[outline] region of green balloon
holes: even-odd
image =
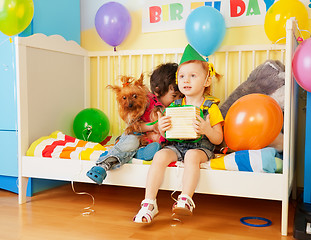
[[[101,142],[106,138],[109,132],[110,128],[109,120],[105,113],[98,109],[94,108],[88,108],[79,112],[76,116],[73,123],[73,129],[75,134],[77,138],[82,140],[100,143]]]
[[[33,0],[0,0],[0,31],[9,36],[12,36],[17,34],[21,32],[27,28],[31,21],[33,17],[34,11],[34,5]]]

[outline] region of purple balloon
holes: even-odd
[[[102,5],[98,10],[95,17],[95,25],[97,32],[102,39],[108,44],[114,47],[120,45],[130,32],[131,26],[131,17],[128,11],[122,4],[115,2],[109,2]]]
[[[293,73],[298,84],[307,91],[311,92],[311,38],[304,40],[297,48],[294,54],[292,65]]]

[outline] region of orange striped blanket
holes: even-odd
[[[27,156],[46,157],[58,158],[69,159],[75,159],[96,161],[99,157],[102,154],[106,151],[109,151],[113,145],[109,145],[103,146],[101,144],[97,143],[80,140],[76,138],[66,135],[59,131],[54,131],[51,135],[40,138],[32,143],[26,154]]]

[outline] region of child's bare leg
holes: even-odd
[[[184,168],[183,181],[182,194],[185,194],[192,198],[193,195],[198,183],[200,175],[200,163],[206,162],[208,160],[206,154],[201,150],[195,149],[191,149],[186,152],[184,160]]]
[[[183,182],[182,191],[178,197],[178,201],[174,203],[172,211],[176,214],[183,215],[192,215],[193,209],[196,207],[192,199],[195,190],[199,180],[200,174],[200,163],[207,161],[207,156],[203,151],[196,149],[191,149],[186,152],[184,159],[184,170],[182,184]]]
[[[147,180],[146,184],[145,199],[142,201],[141,208],[138,213],[134,218],[133,221],[139,223],[150,223],[153,219],[158,213],[158,209],[156,201],[156,197],[159,189],[163,181],[166,168],[172,162],[177,160],[176,153],[169,149],[162,149],[156,153],[153,160],[148,172]]]
[[[176,153],[169,149],[162,149],[156,153],[152,162],[151,166],[150,166],[147,178],[145,196],[146,199],[156,199],[157,194],[160,187],[163,181],[166,168],[172,162],[177,161],[177,157]]]

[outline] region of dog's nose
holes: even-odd
[[[131,108],[133,107],[133,104],[131,103],[129,103],[128,107]]]

